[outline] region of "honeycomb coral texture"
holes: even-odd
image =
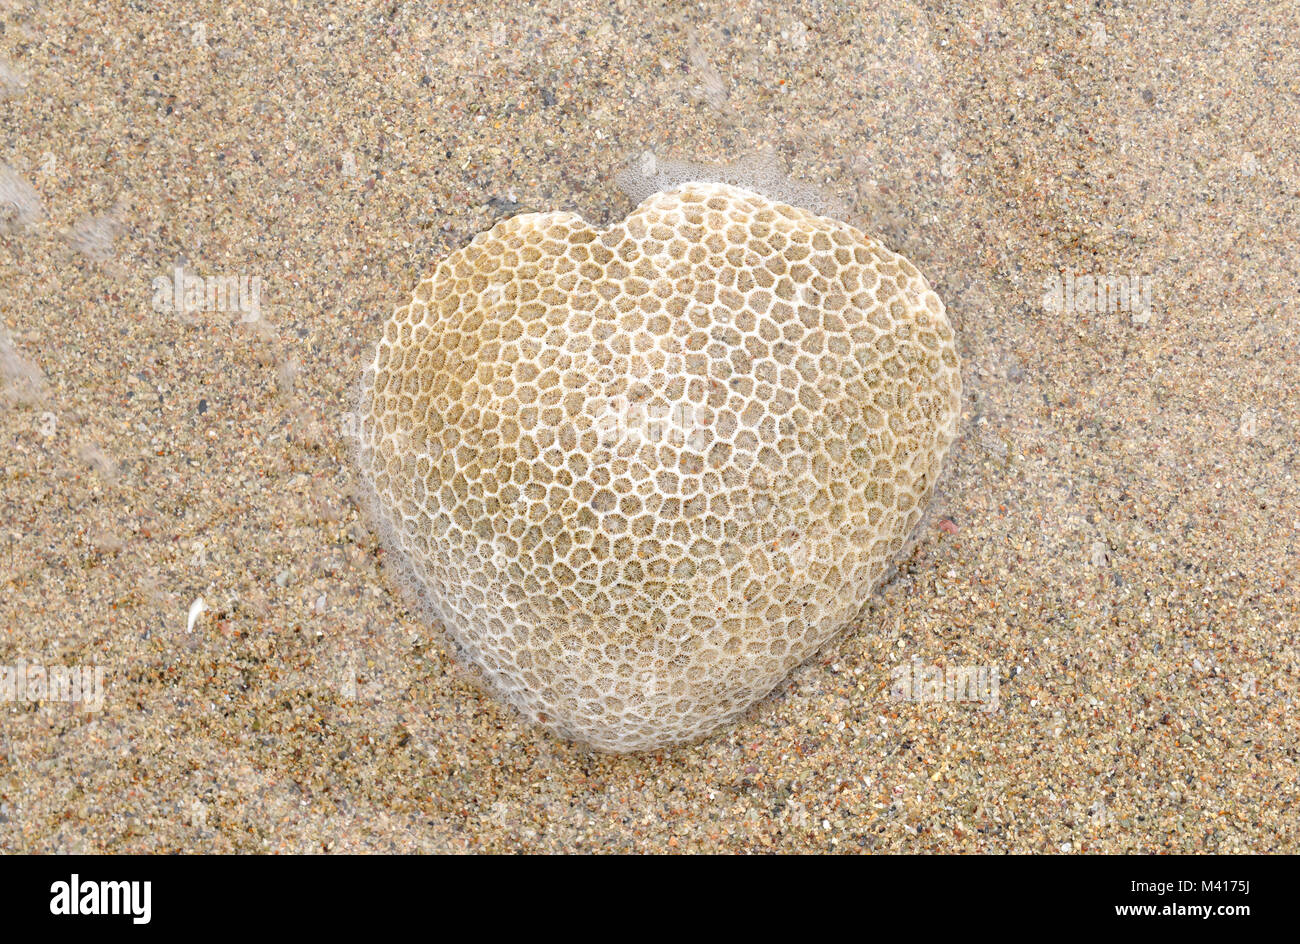
[[[726,184],[690,183],[649,198],[621,223],[602,230],[569,213],[525,214],[504,221],[445,258],[387,323],[357,405],[357,460],[386,544],[453,639],[511,705],[559,735],[618,752],[690,741],[735,718],[844,627],[879,583],[923,514],[957,425],[960,378],[952,332],[940,301],[913,264],[847,225]]]

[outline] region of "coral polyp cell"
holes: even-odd
[[[358,402],[358,461],[384,540],[428,607],[504,700],[554,733],[614,752],[654,748],[699,738],[738,716],[845,626],[884,577],[923,515],[957,426],[960,378],[954,339],[941,302],[912,263],[850,226],[728,184],[693,182],[650,196],[622,222],[601,230],[570,213],[525,214],[504,221],[445,258],[386,324]]]

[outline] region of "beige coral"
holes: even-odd
[[[879,582],[921,517],[956,429],[961,378],[952,332],[938,298],[912,263],[849,226],[723,183],[692,183],[650,197],[622,222],[601,231],[570,213],[527,214],[504,221],[444,259],[386,325],[357,408],[358,462],[387,543],[456,642],[510,704],[560,735],[614,751],[647,749],[697,738],[740,714],[846,625]]]

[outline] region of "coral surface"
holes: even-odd
[[[693,739],[736,717],[846,625],[884,576],[923,514],[955,432],[959,408],[960,368],[942,303],[913,264],[850,226],[726,183],[692,182],[650,196],[622,222],[601,231],[571,213],[524,214],[502,222],[445,258],[387,323],[357,404],[358,462],[385,540],[432,612],[507,702],[556,733],[611,751],[647,749]]]

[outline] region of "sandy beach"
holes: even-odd
[[[1300,851],[1297,690],[1300,686],[1300,352],[1296,316],[1300,275],[1300,4],[1233,0],[1166,5],[987,3],[382,3],[10,2],[0,6],[0,852],[824,852],[1207,853]],[[850,626],[738,722],[693,745],[643,754],[598,754],[550,736],[495,700],[396,586],[364,513],[345,435],[354,388],[387,319],[443,256],[515,212],[568,209],[603,227],[634,209],[613,178],[643,153],[730,163],[765,145],[857,225],[914,261],[946,304],[962,363],[962,420],[925,531],[895,576]],[[952,678],[980,679],[979,697],[964,697]]]

